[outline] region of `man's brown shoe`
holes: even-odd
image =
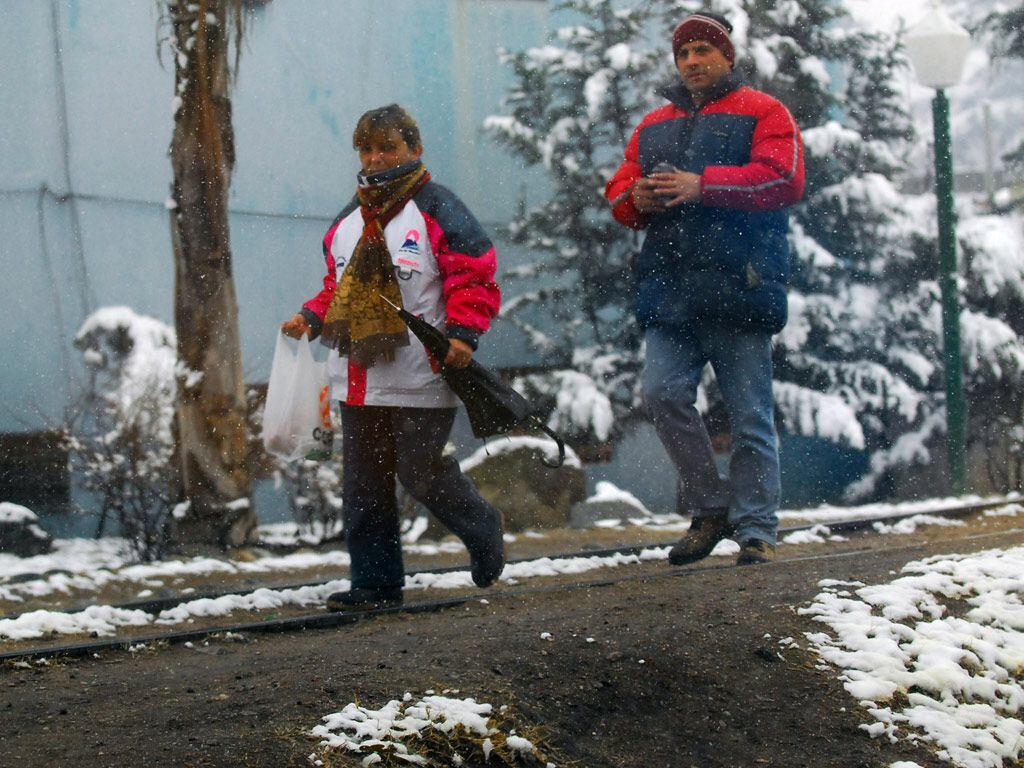
[[[717,544],[731,533],[731,528],[727,519],[727,515],[724,511],[716,514],[694,517],[689,530],[670,550],[668,558],[671,565],[682,565],[700,560],[708,556]]]
[[[738,566],[769,563],[773,561],[775,557],[775,546],[759,539],[748,539],[741,544],[740,552],[736,562]]]

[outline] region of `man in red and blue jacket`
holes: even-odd
[[[771,335],[783,329],[787,316],[786,285],[789,273],[788,220],[786,208],[801,199],[804,186],[803,147],[798,127],[787,108],[771,96],[743,85],[733,70],[735,54],[729,21],[717,14],[701,13],[686,17],[675,29],[671,43],[681,81],[661,92],[670,103],[650,113],[639,124],[626,148],[625,160],[605,187],[616,220],[630,228],[647,230],[645,240],[634,264],[637,319],[645,334],[644,398],[653,422],[680,475],[684,503],[694,515],[691,529],[669,554],[672,564],[691,562],[707,556],[721,539],[730,536],[740,543],[739,564],[766,562],[774,556],[779,496],[778,440],[774,427],[774,403],[771,387]],[[729,479],[719,477],[707,431],[694,405],[702,371],[711,362],[730,417],[732,448]]]

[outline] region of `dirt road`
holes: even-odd
[[[868,738],[857,726],[867,720],[831,673],[814,669],[814,658],[805,650],[779,648],[779,639],[821,629],[792,609],[814,597],[822,577],[885,582],[906,562],[928,555],[1021,545],[1024,533],[1014,528],[997,532],[975,525],[863,545],[871,550],[834,559],[812,559],[741,569],[727,567],[693,574],[657,562],[601,575],[622,580],[605,586],[526,593],[511,587],[479,594],[487,600],[436,613],[381,617],[338,629],[215,642],[195,648],[175,646],[22,669],[9,666],[0,671],[0,766],[305,766],[315,743],[303,736],[321,717],[353,701],[377,707],[407,691],[453,688],[480,701],[511,705],[527,722],[549,728],[553,743],[576,765],[588,768],[684,768],[688,766],[797,766],[863,768],[912,759],[924,766],[943,765],[922,749]]]

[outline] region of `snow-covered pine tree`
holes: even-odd
[[[894,182],[912,132],[908,116],[895,95],[894,79],[903,63],[895,40],[858,31],[841,3],[812,0],[790,1],[770,7],[762,3],[745,3],[732,12],[747,15],[752,83],[773,94],[794,93],[792,107],[804,134],[808,183],[805,201],[794,209],[792,226],[793,268],[790,295],[791,321],[776,342],[776,394],[783,425],[792,433],[826,438],[874,453],[884,449],[932,410],[925,403],[934,365],[925,366],[936,338],[917,298],[922,274],[915,242],[924,238]]]
[[[908,64],[902,50],[902,38],[904,31],[902,26],[895,35],[889,36],[876,33],[862,32],[851,37],[860,53],[860,61],[846,71],[846,102],[857,109],[849,115],[864,140],[884,143],[888,147],[897,151],[904,150],[915,140],[916,133],[908,112],[906,96],[897,86],[894,77],[906,70]],[[902,162],[896,161],[888,170],[893,174],[902,171]]]
[[[985,19],[981,26],[987,34],[991,51],[997,57],[1014,58],[1024,60],[1024,5],[1013,9],[992,11]],[[1012,150],[1003,157],[1006,161],[1019,170],[1024,170],[1024,135],[1021,135]]]
[[[559,29],[550,45],[502,55],[515,72],[516,82],[504,101],[505,114],[488,117],[484,125],[489,134],[525,163],[545,169],[548,192],[542,203],[523,208],[507,229],[512,240],[537,259],[513,274],[530,287],[507,300],[502,314],[523,329],[535,348],[554,369],[518,382],[532,396],[546,402],[552,412],[550,424],[576,443],[604,441],[621,429],[623,419],[636,411],[639,336],[632,313],[628,264],[640,241],[612,220],[602,193],[605,181],[616,168],[639,115],[650,106],[664,52],[644,44],[642,36],[651,12],[645,2],[626,7],[611,0],[567,0],[554,7],[573,22]]]
[[[1024,250],[1024,219],[1018,204],[1018,211],[1004,210],[1002,215],[977,214],[962,203],[958,231],[964,275],[963,290],[966,309],[962,325],[968,340],[967,369],[971,408],[970,417],[976,463],[986,470],[992,488],[1003,491],[1024,490],[1024,317],[1024,263],[1019,256]],[[1024,61],[1024,6],[1007,7],[1005,3],[988,0],[971,4],[970,12],[982,21],[971,25],[984,41],[993,57],[993,72],[999,72],[1007,60]],[[1017,135],[1007,143],[1012,148],[1002,156],[1010,169],[1024,172],[1024,132],[1017,123]]]

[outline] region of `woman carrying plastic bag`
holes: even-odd
[[[302,458],[319,459],[329,457],[333,441],[326,364],[316,361],[313,357],[310,340],[303,338],[290,343],[283,333],[278,333],[269,381],[264,413],[262,434],[264,446],[268,453],[290,461]]]
[[[361,167],[354,196],[323,237],[324,276],[322,289],[280,327],[286,335],[319,337],[327,347],[332,395],[340,404],[344,530],[351,560],[350,589],[327,596],[329,610],[364,610],[401,604],[405,580],[395,493],[397,482],[463,541],[469,553],[471,580],[482,588],[494,583],[502,573],[504,556],[501,516],[444,451],[455,416],[458,399],[441,375],[441,366],[466,367],[500,305],[500,291],[495,281],[496,256],[492,242],[467,207],[451,191],[433,182],[422,161],[423,146],[416,120],[396,103],[364,113],[353,130],[353,147]],[[443,361],[432,356],[419,341],[411,339],[407,327],[388,302],[425,319],[448,339],[448,351]]]

